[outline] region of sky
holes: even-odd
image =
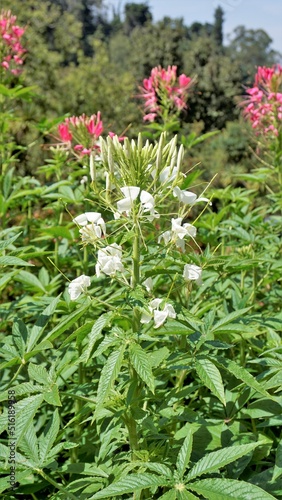
[[[248,29],[264,29],[273,41],[272,48],[282,53],[282,0],[148,0],[147,2],[153,15],[154,22],[166,16],[174,18],[183,17],[186,25],[190,25],[195,21],[212,23],[215,8],[219,5],[222,7],[225,13],[224,32],[226,42],[228,41],[227,36],[239,25],[243,25]],[[127,3],[143,3],[147,0],[106,0],[108,4],[116,7],[120,6],[120,12],[123,13],[123,6]]]

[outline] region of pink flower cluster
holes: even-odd
[[[1,65],[6,71],[10,71],[12,74],[16,75],[20,74],[21,70],[19,67],[23,64],[23,56],[26,51],[22,46],[20,40],[26,29],[15,24],[17,19],[16,16],[13,16],[10,11],[2,11],[0,14],[0,57]]]
[[[282,66],[278,65],[271,68],[259,67],[256,73],[254,87],[247,89],[248,96],[244,103],[244,114],[250,121],[257,134],[262,133],[278,136],[281,129],[282,115]]]
[[[150,77],[143,80],[143,87],[140,87],[141,93],[140,97],[142,97],[145,101],[144,105],[146,114],[143,118],[146,121],[154,121],[157,116],[161,115],[164,109],[178,112],[187,107],[188,90],[192,83],[192,79],[184,74],[182,74],[177,78],[177,66],[170,66],[166,69],[159,66],[152,69]]]
[[[88,117],[84,114],[78,117],[74,116],[65,119],[65,121],[58,126],[59,139],[70,149],[73,148],[73,150],[81,155],[90,155],[93,149],[99,149],[99,145],[97,143],[99,137],[103,131],[103,125],[100,111],[96,115],[94,114]]]
[[[93,150],[100,151],[99,141],[98,140],[103,131],[103,124],[100,111],[98,111],[97,115],[94,114],[89,117],[84,114],[78,117],[74,116],[65,119],[63,123],[59,124],[58,129],[59,140],[65,149],[72,149],[74,153],[80,157],[86,155],[90,155]],[[113,132],[109,132],[109,136],[112,138],[118,135]],[[118,141],[123,141],[126,137],[118,137]]]

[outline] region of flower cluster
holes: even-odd
[[[140,87],[141,93],[140,97],[144,99],[145,116],[143,117],[144,121],[148,121],[153,122],[157,116],[163,114],[164,111],[173,111],[177,113],[187,107],[188,91],[192,83],[192,79],[184,74],[182,74],[177,78],[177,66],[170,66],[166,69],[159,66],[152,69],[150,77],[143,80],[143,86]]]
[[[63,144],[66,149],[71,149],[79,156],[89,155],[94,150],[100,150],[98,140],[103,131],[103,125],[100,112],[96,115],[94,114],[89,117],[84,114],[78,117],[74,116],[65,119],[63,123],[59,124],[58,128],[59,140]]]
[[[254,87],[247,89],[248,96],[244,103],[244,115],[249,119],[257,133],[272,134],[270,135],[278,136],[281,125],[282,117],[282,66],[278,65],[271,68],[259,67],[255,78]]]
[[[174,207],[173,197],[178,200],[179,208],[174,217],[170,219],[171,227],[163,232],[156,239],[160,245],[179,248],[185,256],[185,239],[196,237],[197,229],[193,224],[185,221],[187,215],[186,206],[201,202],[211,203],[207,198],[199,197],[194,193],[180,188],[183,183],[184,174],[181,173],[181,163],[183,156],[183,147],[177,148],[176,140],[172,139],[168,145],[164,145],[164,133],[158,144],[153,146],[147,141],[143,148],[141,135],[137,142],[126,139],[124,144],[120,144],[117,137],[104,139],[100,137],[101,155],[101,163],[105,167],[106,181],[106,190],[100,194],[101,200],[107,208],[106,213],[113,212],[110,220],[106,223],[100,212],[85,212],[75,217],[73,221],[78,227],[83,245],[90,244],[95,248],[95,271],[96,279],[105,276],[115,279],[129,287],[143,286],[143,293],[149,293],[148,302],[137,306],[138,312],[138,320],[142,324],[154,323],[154,328],[160,328],[169,318],[176,319],[176,313],[172,304],[168,302],[168,297],[159,298],[157,292],[159,284],[158,279],[150,277],[145,278],[143,274],[143,258],[140,248],[145,239],[148,222],[154,223],[156,228],[162,227],[162,214],[155,210],[165,206],[165,201],[170,197]],[[194,281],[200,285],[202,269],[195,264],[186,263],[179,272],[184,283]],[[90,284],[90,278],[84,275],[69,284],[70,300],[76,300]],[[66,140],[70,140],[67,134],[73,131],[62,129]],[[125,230],[129,233],[120,238],[121,230]],[[94,120],[93,130],[100,122]],[[130,241],[134,242],[130,251]],[[114,240],[115,235],[119,244]]]
[[[84,114],[80,116],[74,116],[66,118],[63,123],[59,124],[57,129],[58,135],[56,138],[59,142],[63,149],[72,151],[77,158],[80,158],[84,156],[91,156],[92,153],[100,153],[100,146],[99,139],[104,130],[100,111],[98,111],[97,115],[93,114],[89,117]],[[123,141],[126,138],[123,136],[119,137],[114,132],[110,131],[107,135],[112,139],[116,136],[119,142]]]
[[[10,11],[2,11],[0,14],[0,63],[4,70],[9,71],[13,74],[16,75],[20,74],[21,70],[19,67],[23,65],[23,56],[26,51],[21,44],[20,40],[26,29],[21,27],[16,24],[16,16],[12,15]]]

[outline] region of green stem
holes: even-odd
[[[38,470],[36,470],[44,479],[55,487],[60,491],[66,495],[66,498],[73,500],[77,500],[77,497],[68,491],[49,476],[42,470],[40,469]]]
[[[129,444],[132,454],[132,461],[139,459],[136,452],[139,450],[139,442],[137,426],[133,414],[133,409],[136,405],[140,391],[140,381],[134,368],[131,365],[130,370],[130,379],[133,390],[131,396],[131,402],[127,413],[124,419],[128,432]],[[136,231],[133,244],[132,269],[132,287],[133,289],[140,283],[140,234],[138,224],[136,222]],[[137,308],[134,308],[133,313],[133,321],[132,326],[133,332],[138,332],[140,327],[140,314]]]

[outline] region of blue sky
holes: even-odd
[[[214,11],[217,5],[221,6],[225,12],[225,17],[224,30],[225,36],[233,31],[236,26],[243,25],[249,29],[264,29],[273,40],[273,48],[282,53],[282,0],[184,0],[147,0],[155,21],[159,20],[166,15],[174,18],[179,17],[183,17],[187,26],[195,21],[206,22],[212,22]],[[107,4],[120,7],[121,13],[123,10],[122,5],[130,2],[141,3],[146,0],[107,0]]]

